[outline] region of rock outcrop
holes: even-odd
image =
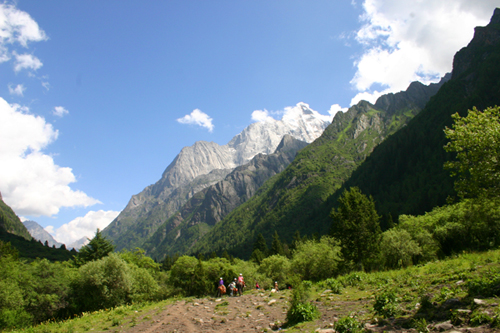
[[[177,252],[184,253],[201,237],[233,210],[255,195],[255,194],[265,181],[284,170],[286,166],[290,164],[298,151],[305,147],[307,143],[296,139],[288,134],[283,137],[274,154],[258,154],[248,163],[236,168],[222,180],[197,193],[175,214],[156,230],[154,235],[144,243],[144,247],[150,256],[161,259],[166,255],[171,255]]]

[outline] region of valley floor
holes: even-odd
[[[302,323],[292,327],[283,327],[290,304],[292,290],[286,290],[275,293],[268,291],[247,290],[241,297],[236,297],[176,298],[156,303],[128,305],[84,314],[71,320],[45,323],[22,331],[34,333],[43,332],[122,332],[135,333],[178,332],[268,332],[280,330],[284,332],[332,332],[337,321],[351,316],[369,332],[500,332],[500,250],[481,253],[463,254],[451,259],[432,262],[399,270],[372,273],[354,272],[336,279],[329,279],[316,284],[308,283],[310,287],[310,299],[319,309],[321,316],[316,321]],[[374,310],[374,305],[391,293],[395,296],[393,303],[396,315],[384,315]]]

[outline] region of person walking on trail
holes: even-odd
[[[243,290],[245,286],[245,282],[243,278],[243,275],[240,273],[236,284],[239,296],[241,296],[243,292]]]
[[[216,297],[220,297],[227,292],[226,291],[226,290],[223,279],[224,278],[220,277],[218,286],[217,290],[217,294]]]
[[[233,295],[236,291],[236,284],[237,278],[233,278],[235,279],[230,283],[228,287],[230,291],[230,296],[234,296]]]

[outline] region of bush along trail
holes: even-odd
[[[234,332],[268,332],[280,330],[290,332],[369,332],[500,332],[500,250],[474,254],[463,254],[453,258],[397,270],[371,273],[355,272],[315,283],[303,281],[299,287],[274,293],[269,290],[248,290],[241,296],[234,297],[174,298],[156,303],[146,303],[123,306],[83,314],[71,320],[55,322],[48,321],[22,332]],[[311,321],[290,322],[294,300],[302,306],[294,306],[298,313]]]

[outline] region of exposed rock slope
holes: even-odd
[[[151,257],[162,259],[165,255],[172,255],[177,252],[184,253],[202,236],[234,209],[252,197],[266,180],[279,173],[292,161],[298,151],[306,146],[306,142],[300,141],[289,135],[285,135],[274,153],[269,155],[263,154],[258,154],[248,163],[235,169],[222,180],[195,194],[180,210],[164,223],[143,246]]]
[[[269,154],[274,152],[284,135],[289,134],[301,141],[310,142],[319,137],[330,122],[326,117],[311,109],[304,103],[300,103],[292,108],[287,108],[284,117],[280,120],[269,119],[263,122],[253,123],[230,141],[227,145],[221,146],[212,142],[196,142],[193,146],[185,147],[167,168],[158,182],[144,189],[141,193],[133,196],[127,206],[120,214],[107,228],[103,230],[103,234],[114,242],[118,250],[139,246],[155,232],[157,228],[169,218],[197,192],[221,180],[237,166],[247,163],[257,154]]]
[[[43,243],[47,242],[50,247],[54,246],[58,248],[61,247],[62,243],[57,242],[48,232],[44,230],[42,226],[40,226],[37,222],[28,220],[23,222],[24,225],[27,229],[30,234],[35,240],[40,241]]]

